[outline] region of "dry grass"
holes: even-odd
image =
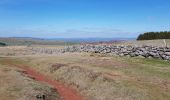
[[[144,40],[140,41],[131,41],[119,42],[115,44],[124,45],[135,45],[140,46],[144,45],[155,46],[159,46],[164,47],[165,45],[163,40]],[[170,39],[166,39],[167,45],[170,46]]]
[[[25,55],[32,55],[26,46],[14,47],[4,47],[0,48],[0,55],[14,56],[16,57],[8,57],[16,63],[21,63],[24,65],[28,65],[32,67],[36,70],[48,76],[74,88],[78,91],[83,95],[87,97],[88,100],[149,100],[169,100],[170,96],[170,62],[163,61],[152,59],[133,58],[121,57],[116,56],[112,57],[104,55],[97,54],[79,53],[68,53],[46,56],[48,55],[22,56]],[[3,65],[2,58],[0,58],[0,99],[5,100],[27,100],[26,98],[32,99],[31,96],[39,92],[46,91],[45,93],[54,94],[50,87],[43,84],[38,83],[17,71],[18,69],[11,67],[12,66]],[[162,44],[161,40],[157,40],[157,42],[153,41],[128,42],[124,43],[133,45],[138,44],[142,45],[147,43],[148,44],[153,44],[161,46]],[[49,46],[48,47],[40,46],[40,48],[58,48]]]
[[[31,51],[28,49],[31,49],[26,46],[8,46],[6,47],[0,47],[0,55],[3,56],[14,56],[18,55],[16,56],[21,55],[27,55],[31,54]]]
[[[71,86],[79,91],[82,95],[86,96],[88,100],[113,100],[111,99],[118,100],[169,100],[170,96],[170,63],[168,62],[158,60],[150,59],[133,58],[119,57],[97,56],[84,53],[66,53],[55,56],[29,57],[17,58],[13,60],[21,63],[28,64],[38,71],[45,74],[50,76],[55,79],[64,83]]]
[[[42,49],[51,49],[49,50],[57,49],[61,49],[65,47],[66,46],[58,46],[44,45],[35,45],[33,46],[12,46],[0,47],[0,56],[10,56],[8,57],[15,56],[25,56],[32,55],[30,56],[34,55],[38,56],[42,54],[41,53],[40,51],[35,52],[31,49],[33,48],[36,49],[44,50]]]
[[[22,70],[15,68],[14,67],[0,64],[0,100],[36,100],[36,95],[42,94],[47,96],[46,97],[46,98],[52,100],[59,100],[60,98],[58,94],[49,86],[47,86],[43,84],[41,84],[28,77],[23,73],[22,74]]]

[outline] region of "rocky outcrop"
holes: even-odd
[[[61,50],[60,52],[89,52],[98,53],[107,54],[123,56],[135,57],[139,56],[137,57],[152,58],[156,58],[164,60],[170,60],[170,48],[166,47],[147,46],[139,46],[141,47],[135,46],[121,46],[105,45],[76,45],[78,46],[74,46],[66,47],[66,48]]]

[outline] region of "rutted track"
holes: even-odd
[[[26,74],[38,81],[41,82],[45,83],[52,86],[57,90],[55,91],[58,91],[60,95],[61,95],[64,100],[83,100],[83,97],[81,96],[74,90],[69,87],[66,86],[61,83],[49,78],[46,76],[36,71],[30,67],[22,64],[16,64],[9,59],[4,59],[4,62],[9,65],[12,66],[19,68],[25,71]]]

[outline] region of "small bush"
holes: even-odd
[[[0,42],[0,46],[7,46],[7,44],[5,43]]]

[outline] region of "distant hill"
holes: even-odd
[[[82,43],[87,42],[105,42],[118,41],[131,40],[135,40],[135,38],[55,38],[53,39],[49,39],[52,40],[56,40],[70,42],[84,42]]]
[[[49,40],[37,38],[23,37],[10,37],[8,38],[0,38],[0,43],[3,43],[10,46],[13,45],[28,45],[26,46],[31,45],[71,45],[76,43],[72,42],[68,42],[53,40]]]
[[[40,38],[24,37],[9,37],[7,38],[0,38],[0,42],[5,43],[5,44],[10,46],[13,45],[71,45],[83,43],[87,43],[106,42],[121,41],[128,40],[136,40],[133,38],[60,38],[46,39]]]

